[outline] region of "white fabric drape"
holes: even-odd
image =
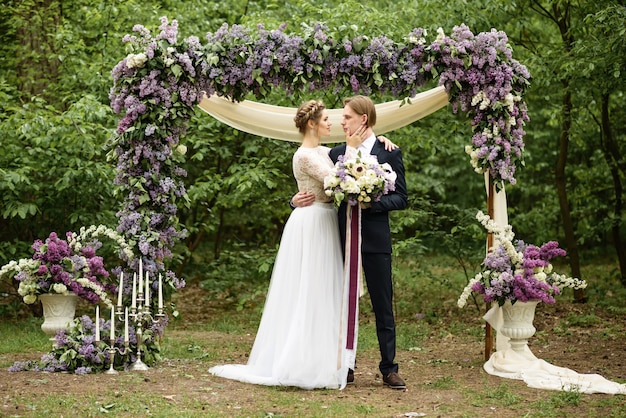
[[[553,365],[535,356],[527,346],[524,353],[519,353],[510,348],[508,338],[502,337],[497,343],[497,351],[493,353],[488,361],[483,365],[483,369],[489,374],[511,379],[522,380],[530,387],[540,389],[571,391],[575,391],[583,393],[590,393],[619,394],[626,395],[626,385],[611,381],[598,374],[582,374],[570,369]],[[503,323],[502,310],[496,305],[483,317],[498,333]]]
[[[508,224],[507,203],[505,190],[503,189],[495,193],[494,200],[494,204],[493,221],[502,226],[507,226]],[[499,351],[509,348],[508,338],[496,332],[496,350]],[[495,305],[491,310],[493,315],[502,318],[502,312],[496,303]],[[485,182],[485,186],[487,197],[489,193],[489,177],[488,173],[484,173]],[[497,247],[498,243],[494,240],[493,245]],[[488,253],[490,249],[486,247],[486,252]]]
[[[237,129],[245,132],[263,137],[295,142],[301,142],[301,137],[295,127],[293,119],[296,113],[296,108],[277,106],[246,100],[239,102],[232,102],[227,99],[215,95],[202,99],[199,107],[217,120]],[[383,134],[410,124],[448,105],[448,96],[444,88],[441,86],[436,88],[423,92],[410,99],[410,103],[401,106],[401,100],[387,102],[376,105],[377,119],[375,130],[377,134]],[[328,109],[329,117],[332,125],[330,137],[321,138],[323,143],[339,143],[346,139],[341,127],[342,109]]]

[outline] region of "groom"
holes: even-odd
[[[381,357],[379,365],[384,384],[394,389],[406,389],[405,383],[398,373],[398,365],[394,362],[396,351],[396,335],[393,305],[392,262],[391,233],[389,223],[388,211],[405,209],[407,205],[407,194],[401,150],[397,148],[392,151],[385,150],[384,144],[378,140],[372,129],[376,122],[376,110],[371,98],[364,96],[354,96],[344,100],[344,105],[341,124],[346,135],[353,135],[362,125],[367,128],[361,135],[363,141],[357,150],[363,155],[370,154],[375,155],[380,163],[389,163],[397,176],[394,192],[382,196],[380,201],[374,202],[362,209],[361,225],[362,243],[362,265],[376,321],[376,327]],[[346,232],[346,212],[347,206],[344,202],[339,209],[338,215],[341,238],[345,244]],[[298,193],[292,198],[293,206],[306,206],[314,201],[304,193]],[[332,148],[329,155],[335,164],[339,156],[345,154],[346,144]],[[353,370],[349,370],[348,383],[354,382]]]

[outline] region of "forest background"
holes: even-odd
[[[626,285],[624,182],[626,166],[624,74],[626,70],[625,6],[623,1],[533,1],[502,2],[497,0],[459,1],[404,1],[400,8],[395,1],[354,2],[258,1],[53,1],[8,1],[0,11],[0,193],[0,264],[30,255],[32,241],[47,237],[50,231],[62,233],[93,224],[117,225],[116,213],[123,199],[114,185],[115,169],[108,155],[118,118],[110,108],[111,69],[126,55],[121,39],[137,23],[156,29],[162,15],[179,21],[179,38],[216,32],[222,24],[262,25],[273,30],[286,21],[288,33],[299,33],[301,25],[324,21],[330,29],[356,24],[364,35],[401,39],[416,27],[449,33],[455,25],[466,24],[475,33],[495,29],[507,32],[516,59],[529,68],[533,85],[526,96],[531,120],[526,127],[525,165],[516,172],[517,184],[506,186],[509,221],[519,239],[538,244],[555,239],[568,251],[569,274],[582,278],[581,265],[598,262],[610,266],[608,279]],[[255,136],[230,128],[198,110],[181,143],[188,147],[186,164],[189,205],[179,209],[180,219],[190,234],[176,249],[170,266],[180,277],[200,282],[206,291],[235,298],[239,308],[265,291],[284,222],[291,211],[287,203],[297,188],[291,174],[291,157],[297,145]],[[410,204],[407,210],[392,214],[395,257],[408,262],[432,254],[450,254],[470,276],[484,256],[484,232],[475,219],[476,210],[486,210],[484,177],[473,172],[463,148],[471,139],[471,128],[464,115],[454,115],[449,108],[387,135],[404,150]],[[0,316],[12,316],[25,307],[16,296],[15,283],[1,283],[3,302]],[[272,104],[297,107],[302,100],[276,90],[265,101]],[[323,99],[330,108],[341,107],[341,99],[350,93],[322,91],[308,96]],[[390,99],[383,96],[372,96],[377,103]]]
[[[507,187],[508,214],[518,238],[537,243],[557,239],[567,251],[571,275],[581,278],[581,264],[602,259],[616,266],[614,274],[626,286],[626,261],[624,239],[625,124],[623,75],[626,69],[625,13],[623,1],[527,1],[512,2],[488,1],[407,1],[398,9],[392,1],[356,2],[304,2],[110,1],[10,1],[0,12],[0,107],[1,152],[0,157],[0,264],[29,255],[32,240],[93,224],[115,225],[121,198],[113,184],[115,169],[106,155],[118,118],[109,107],[110,71],[125,55],[121,39],[136,24],[157,27],[160,15],[179,20],[181,38],[216,31],[223,24],[263,25],[271,30],[286,22],[288,32],[299,32],[301,23],[326,22],[330,28],[356,24],[364,35],[400,39],[415,27],[450,32],[455,25],[467,24],[474,33],[496,29],[507,32],[516,59],[528,67],[534,79],[526,98],[531,119],[527,126],[525,164],[516,174],[517,185]],[[180,217],[190,236],[178,247],[172,266],[180,276],[200,279],[210,290],[238,295],[238,289],[267,280],[284,221],[291,210],[286,203],[296,190],[290,163],[295,144],[256,137],[227,127],[199,110],[182,142],[188,147],[186,166],[189,207],[181,208]],[[473,216],[486,205],[483,178],[473,172],[463,150],[472,133],[464,115],[453,115],[449,108],[388,135],[404,149],[410,200],[409,209],[392,215],[397,256],[412,259],[428,253],[449,253],[470,264],[480,260],[482,231]],[[330,108],[341,107],[342,95],[324,91],[310,97],[322,98]],[[266,100],[274,105],[296,106],[300,103],[278,91]],[[2,283],[6,298],[12,296],[11,284]]]

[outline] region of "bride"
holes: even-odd
[[[300,192],[315,195],[314,205],[295,208],[286,223],[275,262],[260,324],[247,364],[229,364],[212,367],[208,371],[214,375],[249,383],[267,385],[293,386],[305,389],[345,387],[348,370],[348,356],[345,347],[346,332],[344,327],[347,310],[344,301],[343,263],[336,208],[324,191],[324,178],[333,167],[328,148],[320,145],[320,137],[329,136],[331,126],[327,110],[321,101],[311,100],[302,104],[297,111],[294,121],[302,136],[302,143],[293,156],[293,172]],[[356,155],[356,149],[361,141],[361,129],[351,135],[346,135],[347,149],[346,154]]]

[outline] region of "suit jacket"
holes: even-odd
[[[380,164],[389,163],[397,176],[395,187],[395,191],[381,197],[380,202],[373,202],[370,208],[362,210],[361,226],[362,242],[362,253],[382,253],[391,254],[392,250],[388,211],[401,210],[407,208],[408,200],[404,168],[401,150],[398,148],[390,152],[385,150],[384,144],[377,140],[370,153],[376,156]],[[338,211],[340,235],[343,243],[345,243],[346,229],[346,203],[342,203]],[[335,164],[339,156],[345,154],[346,144],[331,148],[330,156]]]

